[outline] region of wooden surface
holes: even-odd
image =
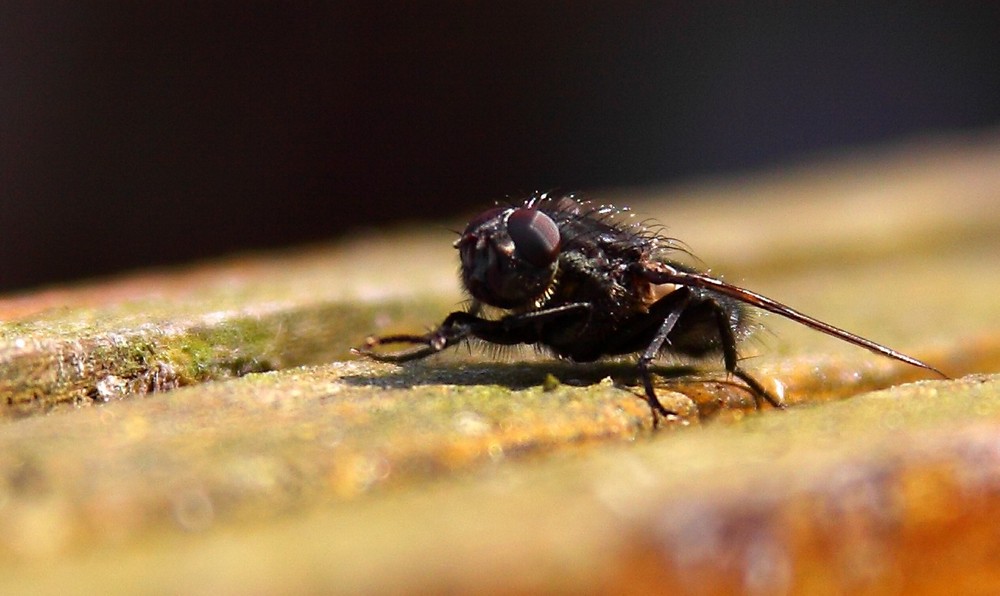
[[[370,332],[414,331],[436,323],[460,301],[450,232],[463,222],[364,233],[338,244],[245,257],[0,298],[0,475],[0,591],[214,592],[623,590],[674,589],[698,593],[877,592],[999,589],[1000,405],[1000,139],[987,135],[914,145],[771,173],[671,188],[593,193],[594,200],[630,205],[685,241],[713,271],[823,319],[927,360],[954,377],[944,381],[773,317],[762,318],[767,330],[745,346],[746,366],[796,407],[755,412],[745,391],[719,373],[722,363],[700,363],[696,376],[663,361],[656,383],[663,401],[684,415],[655,432],[628,362],[578,366],[550,361],[527,350],[497,361],[488,354],[457,351],[404,368],[358,360],[348,352]]]

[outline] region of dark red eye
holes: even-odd
[[[554,221],[547,215],[535,209],[520,208],[514,210],[508,218],[507,227],[509,235],[519,256],[533,265],[540,267],[544,267],[553,263],[558,256],[560,245],[560,232]]]

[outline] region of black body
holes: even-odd
[[[659,414],[670,414],[657,399],[648,366],[662,350],[698,358],[721,354],[727,371],[745,381],[758,404],[762,398],[778,408],[784,405],[740,367],[736,344],[750,332],[748,305],[768,310],[883,355],[941,373],[925,363],[812,318],[768,298],[724,282],[676,262],[676,257],[687,252],[679,243],[643,225],[627,222],[625,210],[606,206],[590,207],[569,196],[555,198],[543,193],[516,207],[498,207],[484,212],[471,221],[455,245],[460,252],[462,285],[472,297],[470,310],[451,313],[438,329],[424,335],[399,335],[368,339],[361,353],[382,361],[401,362],[425,357],[471,337],[495,344],[535,344],[572,361],[587,362],[603,357],[640,353],[637,363],[656,425]],[[402,352],[383,354],[372,351],[376,345],[408,342],[419,346]],[[498,317],[481,316],[486,306],[503,311]]]

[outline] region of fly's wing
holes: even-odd
[[[703,273],[681,270],[661,262],[646,262],[638,265],[640,275],[655,284],[672,284],[705,289],[734,299],[757,308],[776,314],[823,333],[887,357],[934,372],[944,378],[949,377],[936,368],[917,359],[812,317],[756,292],[733,285]]]

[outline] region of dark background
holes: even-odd
[[[793,162],[812,154],[1000,123],[1000,3],[830,3],[765,9],[763,3],[705,8],[701,2],[613,3],[403,3],[165,2],[31,2],[0,7],[0,289],[10,289],[254,248],[331,238],[360,225],[455,214],[533,189],[633,186]]]

